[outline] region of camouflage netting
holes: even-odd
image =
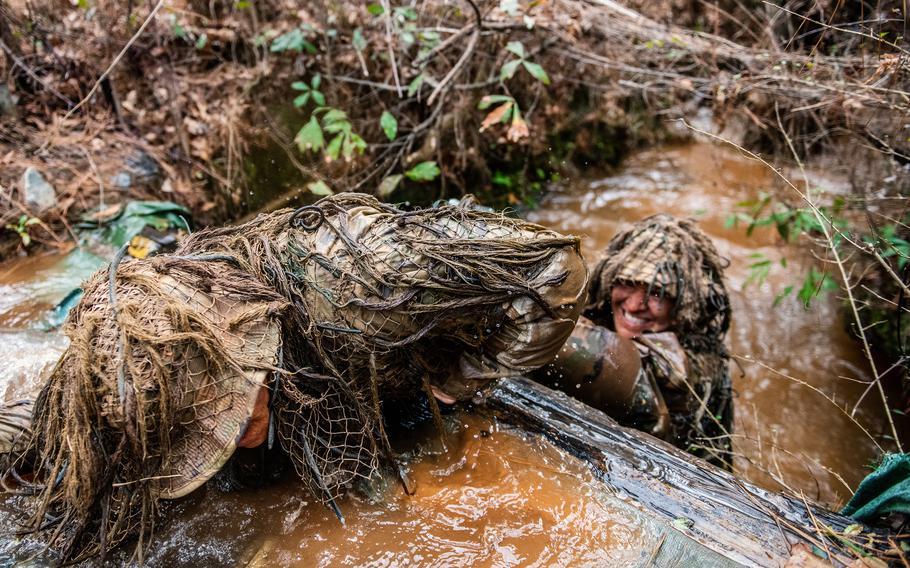
[[[153,522],[157,498],[185,495],[214,472],[229,458],[245,425],[267,371],[274,368],[280,340],[278,317],[287,305],[279,295],[247,274],[222,261],[160,257],[122,263],[116,271],[116,285],[111,288],[107,272],[98,272],[85,285],[85,295],[69,317],[65,330],[72,342],[38,396],[33,417],[35,431],[43,433],[32,440],[33,449],[46,469],[42,476],[46,483],[39,494],[32,529],[45,529],[48,541],[66,559],[75,560],[102,552]]]
[[[526,372],[547,363],[570,334],[580,309],[586,274],[576,237],[567,237],[530,223],[457,205],[406,213],[363,194],[340,194],[296,215],[288,210],[261,216],[243,226],[194,234],[181,250],[235,255],[241,264],[291,301],[295,307],[284,338],[283,367],[294,373],[279,380],[273,402],[280,441],[314,494],[330,503],[356,478],[373,476],[381,457],[392,458],[382,421],[380,401],[410,396],[419,388],[429,393],[432,384],[458,399],[469,398],[490,379]]]
[[[718,464],[729,466],[731,447],[729,435],[732,431],[733,402],[728,367],[729,356],[723,342],[730,325],[731,305],[723,280],[723,270],[727,263],[718,253],[709,237],[691,219],[679,219],[662,214],[649,217],[613,237],[591,276],[588,302],[583,313],[597,324],[613,329],[611,290],[616,282],[639,283],[647,285],[650,291],[675,299],[672,328],[688,357],[690,390],[667,402],[671,407],[671,417],[676,438],[672,442]]]
[[[288,210],[260,216],[245,225],[201,232],[188,238],[174,255],[125,262],[91,278],[65,329],[72,342],[36,402],[35,429],[44,433],[31,443],[45,469],[32,524],[68,561],[103,552],[130,535],[140,534],[139,553],[153,525],[157,500],[187,494],[221,467],[243,435],[261,389],[270,388],[271,429],[313,495],[337,509],[335,500],[353,480],[375,476],[383,464],[396,465],[381,418],[381,403],[437,389],[457,399],[469,398],[488,380],[531,370],[549,361],[569,335],[580,310],[587,273],[575,239],[532,224],[460,205],[406,213],[361,194],[342,194],[295,212]]]

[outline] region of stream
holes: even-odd
[[[431,430],[413,438],[410,471],[418,492],[408,497],[395,483],[376,491],[353,491],[339,503],[347,518],[343,527],[329,510],[302,492],[291,474],[264,488],[229,491],[218,478],[184,500],[167,505],[167,522],[158,528],[148,562],[151,566],[204,565],[265,566],[442,566],[447,565],[512,566],[643,565],[662,531],[631,505],[599,484],[583,463],[535,437],[475,414],[452,414],[446,419],[451,431],[448,452],[439,451]],[[557,186],[527,218],[558,230],[582,235],[585,255],[591,265],[613,234],[624,225],[659,211],[695,217],[730,263],[727,274],[734,315],[728,346],[743,368],[732,367],[736,394],[735,473],[759,485],[776,490],[786,488],[833,508],[844,503],[877,454],[876,444],[845,414],[810,387],[821,390],[842,404],[858,400],[870,372],[858,345],[847,335],[836,295],[818,297],[807,311],[793,296],[772,307],[773,300],[785,285],[798,284],[809,257],[765,230],[746,237],[743,228],[726,228],[724,219],[741,202],[781,188],[770,170],[723,148],[695,143],[682,146],[659,147],[632,154],[614,176],[569,181]],[[96,258],[51,255],[17,260],[0,268],[0,391],[4,401],[25,396],[50,370],[67,343],[58,332],[41,332],[43,314],[102,263]],[[869,395],[854,417],[881,443],[886,427],[879,399]],[[786,256],[787,266],[776,265],[763,285],[745,285],[756,252],[776,261]],[[0,541],[0,565],[29,556],[36,548],[27,542],[19,550],[10,540]],[[0,523],[11,527],[21,506],[17,496],[0,500]],[[818,183],[838,191],[838,182],[819,178]]]

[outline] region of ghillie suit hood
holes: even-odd
[[[550,361],[572,330],[583,300],[586,271],[576,237],[567,237],[530,223],[472,209],[463,204],[405,212],[361,194],[339,194],[299,210],[262,215],[243,225],[200,232],[188,238],[174,255],[113,264],[109,273],[98,273],[87,283],[85,296],[70,317],[66,331],[73,341],[36,402],[35,429],[46,434],[31,441],[48,483],[39,494],[32,523],[68,561],[103,552],[130,535],[140,534],[139,549],[148,541],[158,499],[183,495],[209,478],[233,452],[264,384],[270,391],[269,443],[276,438],[313,495],[339,512],[335,499],[356,479],[374,477],[383,465],[397,466],[382,423],[381,402],[436,388],[464,400],[492,379],[528,371]]]
[[[48,542],[66,561],[76,561],[110,549],[126,537],[152,524],[158,499],[182,497],[212,477],[231,456],[250,416],[260,387],[277,361],[280,338],[279,316],[288,305],[278,294],[224,260],[195,258],[157,257],[143,261],[122,262],[113,273],[98,272],[84,285],[85,295],[70,315],[64,330],[72,342],[38,395],[33,416],[32,451],[44,468],[32,528],[45,527]]]
[[[614,330],[611,296],[613,286],[620,282],[643,284],[649,288],[649,293],[657,293],[675,300],[673,330],[687,355],[692,389],[690,415],[677,414],[673,418],[678,445],[722,463],[729,463],[729,438],[725,435],[732,431],[732,402],[728,368],[729,356],[724,345],[724,340],[730,324],[731,309],[729,297],[723,279],[723,270],[727,263],[719,254],[708,236],[691,219],[677,219],[667,214],[658,214],[644,219],[612,238],[591,276],[588,299],[584,314],[598,324]]]

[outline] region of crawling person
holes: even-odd
[[[730,323],[730,304],[723,280],[724,263],[708,237],[690,220],[655,214],[614,237],[591,275],[588,300],[578,324],[556,360],[535,375],[541,382],[559,388],[617,419],[622,424],[643,430],[729,469],[733,410],[727,352],[723,342]]]
[[[245,225],[200,231],[185,240],[174,254],[145,259],[123,259],[88,280],[82,300],[70,313],[64,331],[72,341],[34,403],[32,436],[20,456],[31,456],[36,466],[30,525],[68,563],[104,553],[126,538],[139,536],[139,561],[160,501],[188,495],[218,472],[239,448],[280,446],[313,496],[343,515],[336,501],[354,481],[375,477],[384,467],[396,471],[410,490],[385,434],[382,404],[421,393],[447,401],[468,399],[495,378],[532,371],[551,360],[571,333],[583,305],[587,273],[577,239],[497,213],[478,211],[465,203],[406,212],[366,195],[348,193],[325,198],[311,206],[261,215]]]

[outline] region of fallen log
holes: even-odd
[[[635,504],[648,517],[668,527],[649,566],[687,565],[712,566],[785,566],[795,544],[804,543],[827,555],[835,565],[848,565],[856,556],[849,551],[866,548],[873,554],[877,543],[885,542],[881,534],[803,499],[762,489],[644,433],[623,427],[604,414],[574,399],[525,378],[517,377],[500,381],[485,398],[485,406],[491,409],[503,420],[544,436],[557,446],[590,464],[595,476],[620,497]],[[846,527],[865,536],[847,546]]]

